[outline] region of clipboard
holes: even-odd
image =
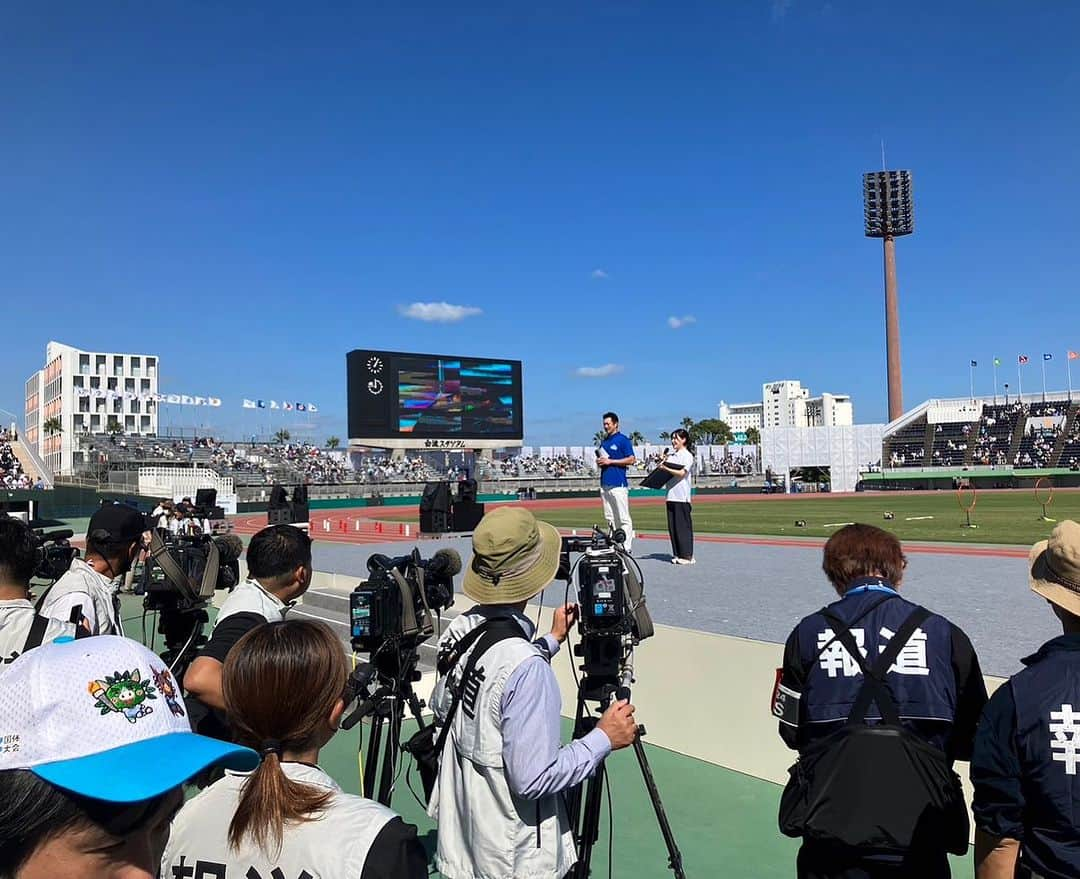
[[[663,489],[673,477],[673,474],[669,473],[660,467],[657,467],[644,478],[640,484],[640,487],[652,489]],[[673,469],[683,470],[685,467],[669,462],[665,462],[667,466]]]

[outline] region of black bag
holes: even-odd
[[[412,756],[417,766],[423,788],[425,804],[429,801],[439,772],[439,762],[454,716],[467,681],[472,675],[478,659],[494,644],[511,637],[527,637],[520,625],[511,617],[494,617],[476,627],[457,642],[448,656],[438,664],[439,675],[446,675],[469,648],[478,641],[476,648],[470,655],[463,672],[458,688],[453,691],[452,700],[442,726],[438,727],[433,723],[420,729],[400,747]]]
[[[808,747],[789,770],[790,778],[781,795],[778,826],[785,835],[874,854],[902,854],[912,851],[947,851],[961,856],[968,850],[969,820],[960,780],[943,753],[901,725],[897,706],[886,680],[887,671],[916,628],[931,614],[920,606],[909,615],[871,669],[867,664],[846,623],[827,610],[823,612],[843,645],[862,670],[865,679],[845,724],[839,730]],[[884,722],[872,726],[865,722],[866,711],[875,700]]]

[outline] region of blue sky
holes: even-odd
[[[41,364],[50,337],[84,348],[160,352],[166,391],[222,396],[217,432],[250,433],[255,418],[239,408],[244,396],[315,401],[321,414],[283,423],[345,436],[344,353],[358,347],[517,357],[525,362],[526,440],[535,444],[588,442],[606,408],[619,410],[625,429],[653,435],[684,416],[713,417],[717,400],[753,400],[764,381],[796,377],[815,390],[852,394],[858,422],[885,420],[881,244],[862,238],[861,173],[880,168],[883,137],[890,166],[913,169],[917,234],[898,243],[906,403],[967,393],[969,359],[979,359],[978,390],[991,390],[990,358],[1003,358],[998,380],[1015,382],[1016,354],[1030,355],[1024,389],[1040,386],[1039,355],[1051,351],[1050,385],[1065,386],[1065,350],[1080,348],[1074,206],[1080,199],[1080,4],[820,2],[610,3],[101,4],[8,3],[0,39],[0,163],[4,180],[0,230],[0,286],[5,324],[0,352],[0,407],[19,411],[25,377]],[[409,305],[443,303],[475,310],[450,322],[410,318]],[[579,377],[580,367],[611,375]],[[675,330],[668,318],[694,318]]]

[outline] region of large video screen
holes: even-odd
[[[355,350],[347,354],[347,370],[350,438],[485,439],[521,440],[522,434],[521,362],[515,360],[363,350]]]

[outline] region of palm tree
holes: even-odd
[[[596,445],[601,445],[607,436],[605,432],[601,430],[596,432],[593,436],[593,443]]]
[[[47,435],[51,435],[56,433],[63,432],[61,421],[58,417],[54,416],[45,420],[42,426],[43,432]]]
[[[637,446],[645,444],[646,441],[644,435],[639,431],[634,430],[630,435],[629,438],[632,445]]]
[[[681,426],[689,432],[692,433],[695,425],[694,421],[691,417],[687,416],[681,420]]]
[[[340,445],[340,439],[336,436],[331,436],[326,440],[326,444],[327,448],[332,449],[337,449]]]
[[[658,434],[659,439],[666,442],[670,440],[670,432],[663,431]]]
[[[759,428],[751,426],[745,431],[747,444],[752,445],[759,445],[761,440]]]
[[[274,435],[274,439],[281,444],[288,442],[290,438],[290,434],[288,430],[284,428],[277,431]]]
[[[118,420],[113,416],[109,416],[106,427],[106,433],[112,436],[123,433],[123,429]]]

